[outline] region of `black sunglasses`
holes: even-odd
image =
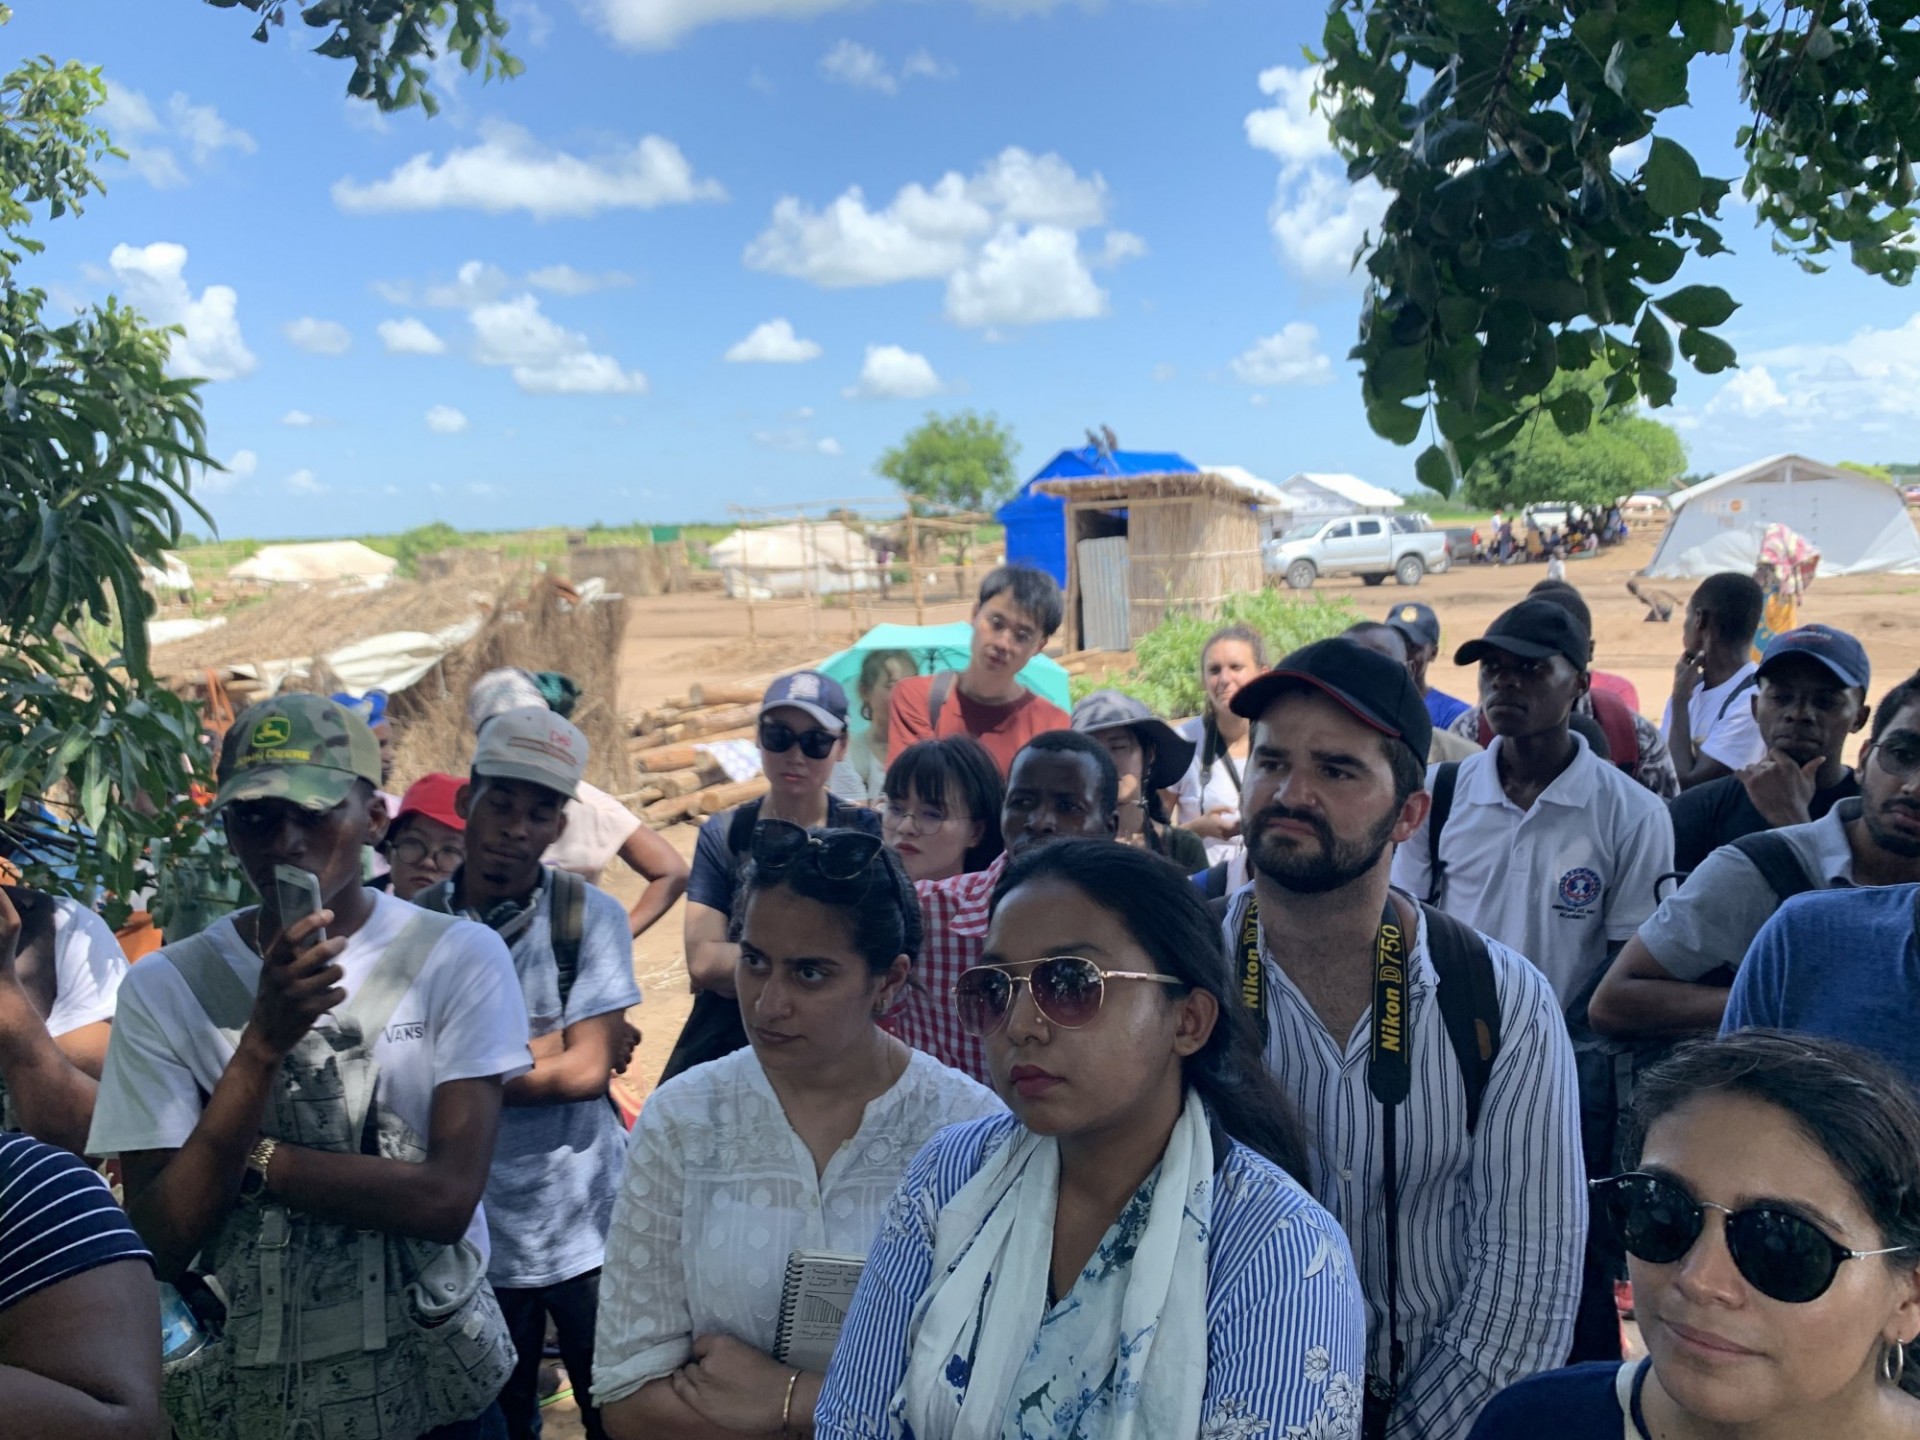
[[[849,881],[864,876],[882,847],[880,836],[842,829],[817,837],[795,823],[777,819],[757,821],[751,838],[750,857],[761,875],[771,877],[785,872],[806,859],[823,878],[832,881]]]
[[[761,719],[758,728],[758,740],[761,747],[773,754],[784,753],[798,744],[805,756],[816,761],[828,759],[840,737],[832,732],[819,728],[798,731],[780,721]]]
[[[1676,1183],[1656,1175],[1636,1172],[1590,1182],[1590,1192],[1602,1206],[1629,1255],[1651,1264],[1675,1264],[1691,1250],[1703,1231],[1706,1209],[1723,1213],[1725,1244],[1738,1272],[1761,1294],[1786,1304],[1810,1303],[1828,1291],[1845,1261],[1895,1253],[1913,1248],[1907,1246],[1861,1251],[1845,1248],[1810,1221],[1794,1213],[1762,1205],[1735,1209],[1696,1200]]]

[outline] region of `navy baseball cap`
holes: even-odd
[[[1321,691],[1378,733],[1403,742],[1423,765],[1428,761],[1432,734],[1432,719],[1407,667],[1349,639],[1337,637],[1311,643],[1285,657],[1271,670],[1244,685],[1230,704],[1235,714],[1254,721],[1283,693],[1305,687]]]
[[[1864,648],[1852,635],[1822,624],[1810,624],[1777,635],[1766,645],[1756,676],[1764,677],[1771,666],[1783,656],[1804,655],[1819,661],[1847,686],[1867,691],[1870,684],[1870,664]]]
[[[1534,599],[1518,603],[1494,619],[1483,637],[1465,643],[1455,654],[1456,665],[1476,664],[1490,651],[1496,650],[1530,659],[1541,659],[1556,654],[1564,656],[1577,671],[1586,672],[1591,664],[1592,642],[1586,630],[1567,608],[1550,600]]]
[[[1385,623],[1417,645],[1439,649],[1441,630],[1437,615],[1431,607],[1417,603],[1396,604],[1385,618]]]
[[[811,716],[832,733],[841,734],[847,729],[848,703],[844,688],[831,677],[817,671],[803,670],[776,679],[764,694],[760,709],[762,715],[773,709],[786,707],[799,709]]]

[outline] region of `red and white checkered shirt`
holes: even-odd
[[[922,908],[925,938],[906,1001],[885,1019],[885,1027],[907,1043],[986,1084],[990,1084],[981,1041],[962,1030],[952,998],[952,987],[962,973],[982,961],[988,929],[990,896],[1008,861],[1003,853],[986,870],[941,880],[917,882],[916,888]]]

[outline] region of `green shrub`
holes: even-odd
[[[1269,663],[1312,641],[1337,634],[1364,618],[1347,599],[1298,598],[1277,589],[1230,597],[1215,620],[1180,614],[1168,619],[1135,644],[1135,665],[1127,671],[1075,677],[1071,688],[1075,701],[1098,689],[1116,689],[1143,701],[1161,716],[1172,719],[1197,715],[1205,704],[1199,673],[1200,649],[1219,628],[1238,623],[1248,625],[1264,637]]]
[[[390,555],[397,560],[397,572],[403,578],[417,578],[417,560],[422,556],[452,548],[462,543],[462,533],[446,522],[437,521],[404,532],[392,540],[391,549],[381,543],[386,537],[369,537],[367,544]]]

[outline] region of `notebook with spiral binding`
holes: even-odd
[[[778,1361],[804,1370],[825,1372],[850,1308],[865,1261],[865,1257],[799,1249],[789,1255],[773,1354]]]

